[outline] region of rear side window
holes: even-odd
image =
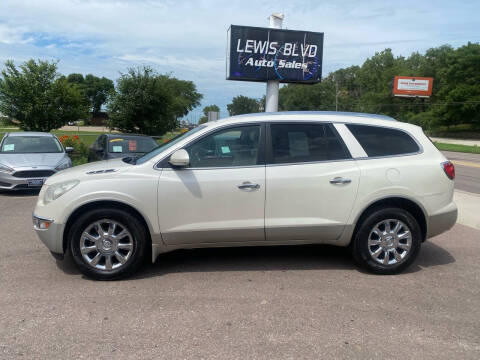
[[[270,124],[272,145],[270,162],[274,164],[287,163],[314,162],[319,161],[338,160],[351,158],[343,143],[334,132],[329,124]]]
[[[347,127],[355,137],[369,157],[398,155],[414,153],[420,151],[418,144],[406,132],[395,129],[364,125],[360,125],[346,124]]]

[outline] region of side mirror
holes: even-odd
[[[65,152],[68,153],[72,153],[74,152],[74,148],[72,147],[68,147],[68,145],[65,149]]]
[[[169,162],[173,167],[177,167],[182,168],[187,167],[189,164],[189,155],[188,153],[185,149],[181,149],[176,151],[171,155]]]

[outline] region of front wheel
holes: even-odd
[[[146,252],[147,238],[145,229],[141,222],[134,216],[123,210],[108,208],[101,208],[82,214],[69,231],[70,247],[73,258],[81,272],[91,278],[99,280],[111,280],[123,278],[129,276],[141,266]]]
[[[370,213],[359,226],[358,230],[354,236],[351,246],[354,258],[362,266],[373,272],[381,274],[393,274],[401,272],[411,264],[418,255],[421,245],[422,239],[421,230],[415,218],[406,210],[399,208],[378,208]]]

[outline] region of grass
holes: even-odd
[[[440,150],[447,151],[458,152],[469,153],[480,154],[480,147],[478,146],[472,146],[456,144],[451,144],[435,142],[436,147]]]
[[[458,139],[480,139],[480,126],[471,124],[460,124],[453,126],[448,127],[444,126],[441,126],[435,129],[425,131],[426,134],[431,137],[455,138]]]

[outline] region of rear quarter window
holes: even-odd
[[[409,154],[418,152],[420,149],[418,145],[412,137],[407,133],[403,131],[395,129],[375,126],[364,125],[346,124],[347,127],[363,148],[369,157],[387,156],[396,155]]]

